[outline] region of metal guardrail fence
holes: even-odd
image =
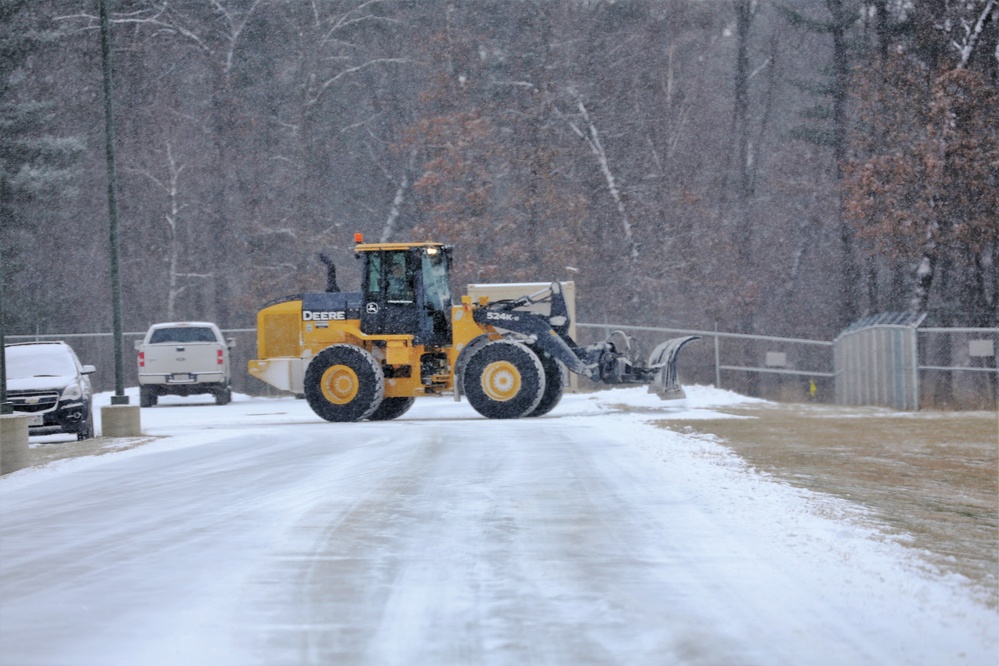
[[[999,410],[999,357],[996,352],[999,348],[999,328],[939,327],[917,328],[919,354],[917,367],[920,391],[919,407],[954,407]]]
[[[919,328],[927,315],[914,313],[879,313],[855,322],[836,337],[836,395],[838,404],[878,405],[903,410],[916,410],[922,407],[995,409],[999,403],[999,372],[995,350],[999,341],[999,328]]]
[[[683,335],[698,335],[708,343],[685,346],[679,369],[682,383],[712,385],[775,400],[833,402],[836,398],[836,385],[846,371],[845,361],[836,358],[834,341],[722,332],[715,330],[684,329],[605,323],[577,323],[578,335],[582,344],[606,338],[614,331],[623,331],[634,339],[641,349],[650,351],[665,338]],[[921,406],[966,406],[995,409],[999,379],[995,351],[999,346],[999,329],[965,328],[917,328],[918,362],[907,364],[915,369],[918,399],[895,408],[917,409]],[[83,362],[95,365],[98,370],[92,377],[96,390],[111,390],[114,385],[113,339],[110,333],[39,334],[30,335],[5,335],[8,342],[62,339],[70,342]],[[256,328],[224,329],[225,336],[238,341],[232,353],[234,390],[257,395],[274,393],[270,388],[243,372],[256,350]],[[134,341],[144,336],[145,331],[124,333],[126,385],[137,385],[137,369],[131,352]],[[860,401],[850,400],[849,404],[883,404],[861,394]],[[879,381],[888,375],[872,375],[868,381]]]
[[[112,333],[77,333],[59,334],[5,335],[6,343],[37,341],[64,340],[72,346],[82,363],[95,365],[97,371],[90,377],[95,391],[112,391],[115,386],[114,363],[114,343]],[[233,389],[239,392],[259,394],[266,393],[264,385],[251,379],[245,370],[248,362],[256,353],[256,329],[231,329],[222,331],[225,336],[236,340],[236,347],[230,352]],[[133,342],[142,338],[147,331],[123,333],[123,363],[125,386],[138,386],[137,365]]]
[[[681,380],[686,383],[705,383],[777,400],[812,400],[859,405],[881,405],[903,410],[915,410],[921,407],[999,409],[999,328],[919,327],[923,317],[917,316],[908,324],[913,333],[909,339],[893,314],[865,319],[847,329],[834,341],[718,332],[720,331],[586,323],[576,324],[582,331],[602,331],[605,338],[616,330],[647,337],[648,349],[664,336],[697,335],[710,341],[711,358],[694,344],[685,348],[680,366]],[[859,348],[856,333],[889,323],[899,330],[888,336],[884,331],[873,332]],[[933,337],[946,337],[946,341],[933,344]],[[731,358],[741,359],[742,363],[726,362]],[[777,381],[768,381],[768,375],[776,376]],[[945,362],[933,361],[942,357]]]
[[[684,329],[614,324],[576,323],[582,337],[588,332],[601,331],[604,339],[619,330],[640,339],[641,348],[650,350],[666,337],[697,335],[711,343],[707,345],[688,345],[684,350],[679,369],[682,383],[704,383],[777,400],[797,401],[805,400],[832,401],[832,382],[835,377],[832,354],[833,342],[823,340],[722,332],[715,330]]]

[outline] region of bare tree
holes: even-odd
[[[607,153],[600,138],[597,126],[588,111],[582,97],[577,97],[576,103],[577,117],[564,115],[565,120],[574,133],[585,142],[596,162],[604,181],[607,192],[613,201],[618,214],[619,222],[627,250],[628,259],[633,267],[640,255],[632,224]]]
[[[211,279],[214,275],[210,272],[188,272],[182,269],[182,260],[190,254],[190,245],[189,228],[183,213],[190,205],[184,202],[181,190],[181,177],[186,167],[175,158],[172,144],[168,141],[165,146],[164,157],[165,177],[160,177],[147,170],[140,171],[141,175],[149,180],[167,196],[167,210],[162,214],[167,240],[167,275],[166,318],[172,321],[178,318],[178,298],[192,285],[193,281]]]

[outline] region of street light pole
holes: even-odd
[[[129,400],[124,391],[123,352],[123,333],[121,297],[121,285],[119,261],[120,247],[118,216],[117,183],[115,155],[115,130],[112,101],[112,76],[109,19],[105,0],[98,0],[99,6],[105,119],[106,123],[106,149],[108,200],[110,224],[111,272],[113,303],[113,325],[115,368],[115,393],[111,399],[111,405],[128,405]]]
[[[8,402],[7,397],[6,368],[5,339],[5,319],[3,299],[3,252],[2,245],[0,245],[0,415],[9,415],[13,413],[12,407],[12,403]]]

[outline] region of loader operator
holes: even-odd
[[[387,274],[386,298],[389,302],[404,303],[412,303],[415,299],[415,294],[411,282],[406,273],[406,256],[402,253],[390,255],[391,266]]]

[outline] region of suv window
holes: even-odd
[[[6,373],[7,379],[14,379],[30,377],[55,376],[75,376],[78,371],[78,365],[69,351],[60,345],[47,345],[16,345],[6,347]]]
[[[179,327],[177,328],[165,328],[154,330],[149,340],[149,344],[168,343],[218,342],[212,329],[204,327]]]

